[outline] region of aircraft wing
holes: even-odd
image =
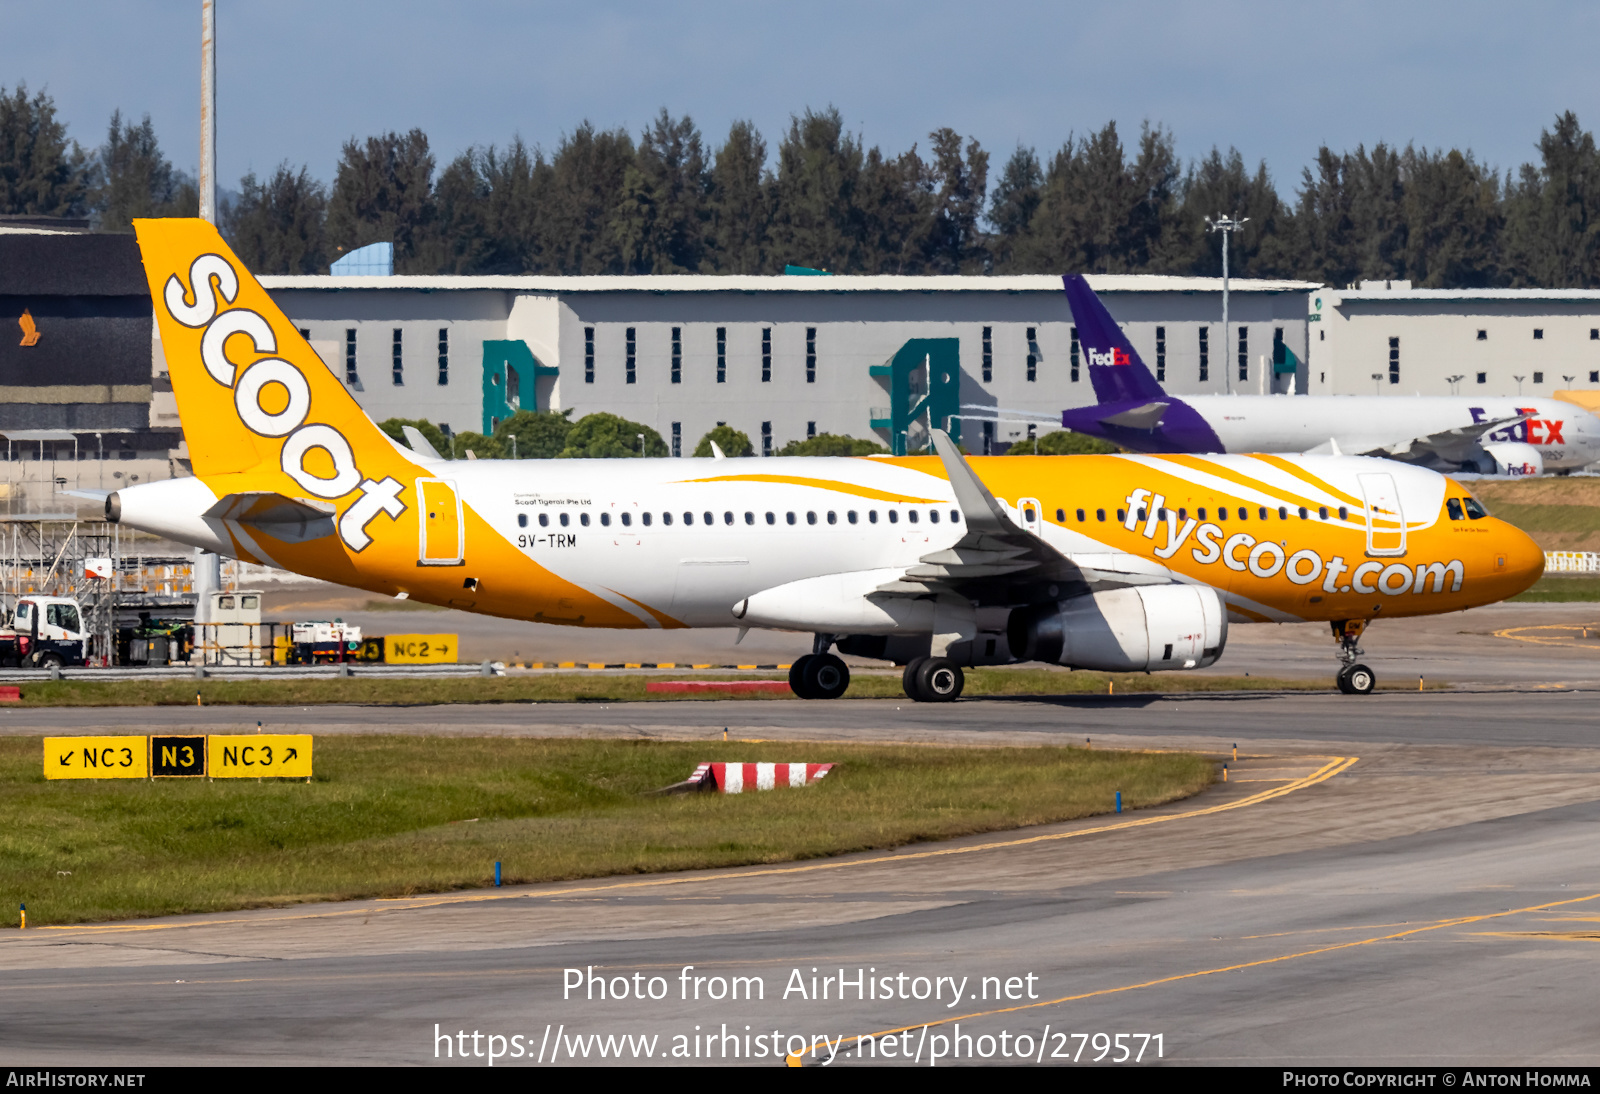
[[[899,578],[877,588],[879,595],[923,596],[943,590],[957,593],[980,605],[1063,599],[1096,589],[1172,581],[1172,574],[1163,567],[1137,556],[1114,554],[1087,556],[1079,560],[1063,554],[1040,537],[1014,523],[970,467],[944,431],[931,430],[933,444],[947,470],[967,531],[953,546],[923,556]]]
[[[1484,422],[1476,422],[1390,445],[1382,446],[1359,454],[1404,460],[1410,462],[1434,458],[1451,463],[1459,464],[1472,457],[1483,436],[1492,431],[1525,421],[1533,415],[1525,413]]]

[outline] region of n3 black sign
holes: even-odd
[[[181,777],[206,775],[206,738],[202,736],[153,736],[150,740],[150,774],[154,777]]]

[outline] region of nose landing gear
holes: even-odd
[[[1366,695],[1375,690],[1376,682],[1375,672],[1357,660],[1365,653],[1357,643],[1367,624],[1367,620],[1344,620],[1331,622],[1333,637],[1340,643],[1338,655],[1343,665],[1336,678],[1337,687],[1343,694]]]

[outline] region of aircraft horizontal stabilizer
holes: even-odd
[[[285,543],[301,543],[333,536],[335,531],[333,506],[304,499],[291,498],[275,492],[251,492],[224,495],[202,515],[207,519],[235,523]]]
[[[1169,406],[1166,402],[1156,401],[1096,419],[1102,424],[1149,430],[1159,425]]]
[[[416,427],[409,425],[403,425],[401,429],[407,444],[413,452],[425,457],[441,461],[443,458],[420,431]]]

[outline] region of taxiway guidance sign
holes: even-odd
[[[154,777],[200,777],[206,774],[205,736],[154,736],[150,739],[150,774]]]
[[[149,777],[149,739],[142,736],[85,736],[81,737],[44,737],[44,774],[47,779],[90,779],[131,778],[144,779]]]
[[[309,778],[312,774],[312,734],[243,734],[239,735],[214,735],[206,738],[207,774],[214,778]]]
[[[312,734],[262,734],[209,736],[93,736],[44,738],[43,768],[46,779],[170,778],[177,777],[247,778],[310,778],[312,774]]]
[[[456,663],[458,652],[458,636],[454,634],[400,634],[385,636],[385,663],[397,664]]]

